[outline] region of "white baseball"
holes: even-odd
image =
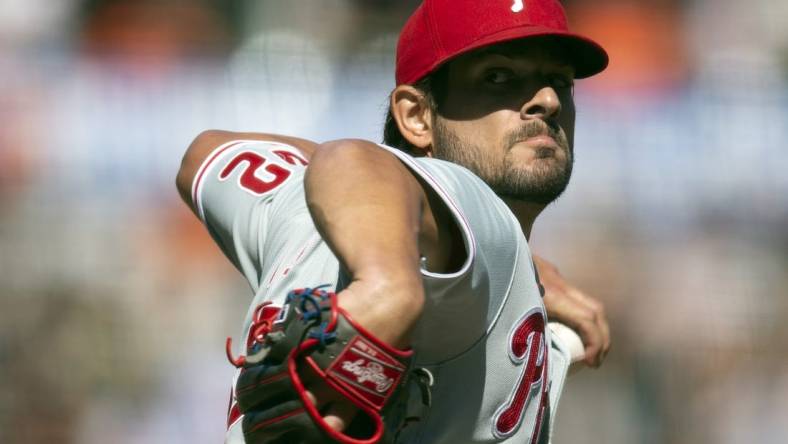
[[[561,341],[569,349],[572,364],[582,360],[585,356],[584,346],[580,337],[574,330],[567,326],[558,322],[549,322],[548,324],[553,335],[557,336]]]

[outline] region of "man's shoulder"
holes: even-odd
[[[437,182],[442,182],[446,185],[450,185],[454,183],[463,184],[463,189],[468,186],[477,187],[490,193],[494,194],[487,184],[467,168],[456,163],[432,157],[424,156],[415,156],[396,148],[381,144],[379,144],[380,147],[390,152],[396,156],[408,167],[415,173],[425,180],[433,179]]]

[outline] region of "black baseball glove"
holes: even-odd
[[[311,443],[338,442],[356,444],[371,444],[387,440],[383,420],[404,386],[411,367],[412,351],[398,350],[384,343],[355,323],[337,304],[337,295],[319,288],[295,290],[289,293],[281,311],[271,311],[272,307],[259,307],[251,329],[246,356],[230,360],[241,369],[234,392],[243,418],[243,432],[247,443]],[[360,412],[343,433],[337,432],[328,426],[315,406],[307,398],[302,377],[308,372],[357,406]],[[267,315],[261,316],[262,308],[268,308]]]

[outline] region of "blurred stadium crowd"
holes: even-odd
[[[320,140],[342,137],[379,138],[388,92],[393,85],[393,53],[398,29],[418,2],[401,0],[0,0],[0,443],[172,443],[221,442],[232,367],[224,361],[223,338],[237,335],[251,293],[177,196],[173,183],[182,153],[199,130],[210,128],[279,132]],[[575,176],[567,195],[546,212],[534,228],[534,249],[559,264],[565,274],[608,305],[615,345],[604,367],[571,378],[562,401],[554,443],[784,443],[788,434],[788,62],[788,2],[781,0],[568,0],[564,2],[574,27],[599,39],[612,55],[607,73],[577,85],[578,121]]]

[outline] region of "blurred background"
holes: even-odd
[[[393,54],[398,30],[418,2],[407,0],[0,0],[0,443],[221,443],[232,372],[223,352],[225,336],[237,336],[252,293],[177,196],[173,181],[183,152],[197,132],[209,128],[286,133],[317,140],[346,137],[379,139],[389,90],[393,87]],[[611,64],[605,74],[577,83],[576,173],[568,193],[540,217],[533,234],[534,249],[559,265],[565,276],[606,303],[615,342],[605,366],[570,378],[560,407],[554,443],[784,443],[788,434],[788,83],[788,2],[781,0],[573,0],[564,2],[574,28],[594,37],[610,50]]]

